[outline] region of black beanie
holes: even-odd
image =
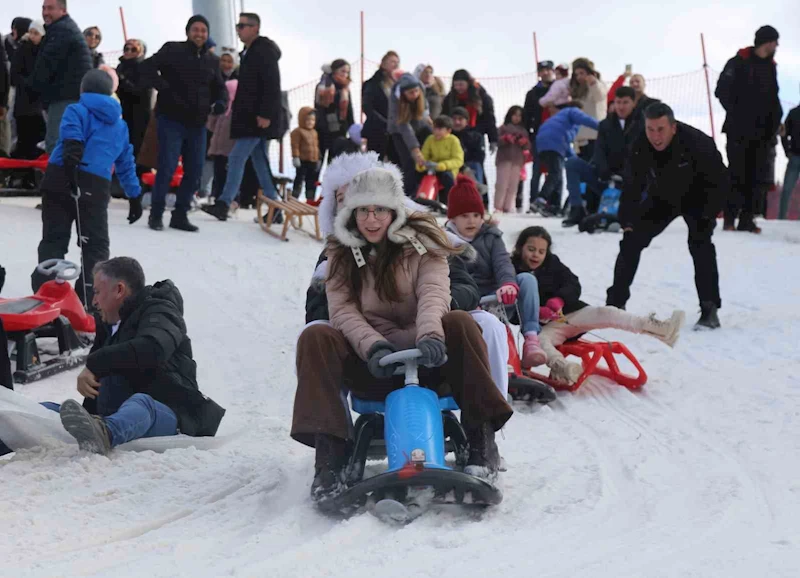
[[[93,93],[111,96],[113,89],[113,79],[108,73],[103,70],[97,69],[92,69],[87,72],[82,79],[80,87],[81,93]]]
[[[469,72],[463,69],[458,69],[453,75],[452,79],[455,83],[455,81],[463,81],[470,82],[471,78]]]
[[[463,107],[455,107],[452,111],[450,117],[454,117],[458,116],[463,118],[469,120],[470,118],[468,111]]]
[[[185,29],[187,36],[190,29],[193,24],[199,22],[205,24],[210,34],[210,28],[209,21],[202,15],[197,14],[197,15],[192,16],[188,21]]]
[[[765,25],[758,29],[755,34],[754,45],[756,47],[771,42],[779,40],[779,33],[773,26]]]

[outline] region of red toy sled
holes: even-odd
[[[422,179],[418,188],[415,201],[422,205],[431,207],[445,214],[448,208],[438,200],[439,193],[443,188],[439,182],[434,170],[429,168],[427,173]]]
[[[0,158],[0,171],[24,169],[36,169],[43,172],[46,170],[49,159],[48,154],[44,154],[34,160],[29,160],[9,158]]]
[[[40,182],[48,164],[49,158],[48,154],[42,154],[39,158],[32,160],[9,158],[0,158],[0,194],[5,196],[38,195]]]
[[[171,179],[169,186],[170,190],[176,189],[181,185],[184,172],[183,171],[182,164],[179,163]],[[141,180],[143,184],[151,188],[154,186],[156,175],[154,171],[141,174]]]
[[[86,358],[96,330],[94,318],[86,312],[75,291],[68,282],[80,276],[80,267],[70,262],[58,259],[51,259],[40,264],[36,269],[41,274],[56,277],[41,286],[35,295],[18,299],[0,299],[0,317],[10,342],[14,344],[12,348],[12,355],[16,362],[15,382],[24,383],[38,380],[82,364]],[[36,341],[40,338],[57,338],[59,353],[51,359],[43,361]]]

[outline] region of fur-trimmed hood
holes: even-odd
[[[334,222],[336,214],[336,190],[349,183],[358,173],[382,165],[378,153],[374,152],[342,154],[329,164],[324,174],[321,193],[322,199],[318,212],[321,230],[324,237],[334,235]]]

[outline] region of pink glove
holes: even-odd
[[[549,308],[558,314],[560,314],[563,309],[564,305],[564,300],[558,297],[555,297],[550,299],[546,302],[545,306]]]
[[[547,322],[555,320],[559,318],[559,313],[546,306],[539,307],[539,317],[540,321]]]
[[[519,290],[517,285],[512,283],[506,283],[499,288],[496,293],[497,299],[505,305],[513,305],[517,300]]]

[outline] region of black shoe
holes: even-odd
[[[753,215],[749,215],[741,214],[738,225],[736,228],[737,231],[744,232],[749,232],[757,234],[761,234],[762,229],[756,225]]]
[[[311,488],[311,496],[313,501],[318,503],[334,497],[346,489],[345,480],[345,469],[348,459],[347,442],[337,437],[325,434],[315,434],[315,441],[316,456],[315,461],[315,476]]]
[[[712,302],[701,302],[701,315],[695,326],[695,330],[704,329],[716,329],[721,327],[717,312],[718,312],[718,307]]]
[[[490,479],[496,476],[500,468],[501,458],[495,440],[495,431],[490,423],[484,422],[480,427],[467,430],[467,439],[469,447],[469,457],[464,472],[470,475],[486,479]]]
[[[213,205],[208,204],[202,207],[201,206],[201,210],[206,213],[213,216],[221,221],[226,221],[228,217],[228,212],[229,208],[227,204],[221,201],[217,200]]]
[[[199,227],[192,224],[188,219],[186,213],[178,212],[173,211],[169,227],[171,228],[189,232],[195,232],[199,231]]]
[[[162,231],[164,228],[162,215],[156,216],[151,213],[148,219],[148,225],[150,229],[157,231]]]
[[[569,215],[562,223],[562,227],[566,228],[575,226],[580,224],[586,216],[586,211],[582,205],[575,206],[571,206],[570,209]]]
[[[736,228],[735,219],[727,217],[724,218],[723,226],[723,230],[726,231],[734,231]]]

